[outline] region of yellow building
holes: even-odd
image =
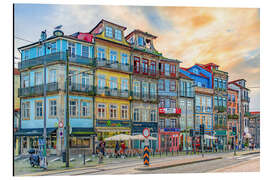
[[[89,32],[95,36],[95,55],[97,68],[95,72],[95,84],[96,88],[95,107],[95,129],[98,135],[98,138],[102,137],[105,138],[117,134],[124,133],[131,134],[130,121],[130,102],[131,98],[130,89],[130,78],[132,69],[130,63],[130,46],[126,41],[124,35],[124,31],[126,28],[104,20],[101,20],[94,29]]]
[[[20,110],[20,98],[18,96],[18,90],[20,87],[20,73],[18,69],[14,68],[14,132],[16,132],[17,131],[19,126]],[[15,151],[15,155],[18,155],[19,153],[19,140],[20,139],[16,138],[13,140],[15,141],[14,145]]]

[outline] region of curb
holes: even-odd
[[[222,159],[222,157],[214,157],[216,158],[211,158],[200,160],[191,161],[178,163],[174,164],[172,164],[156,167],[151,167],[139,168],[135,168],[135,170],[146,171],[151,170],[155,170],[167,168],[178,166],[186,165],[196,163],[210,161],[215,160]]]

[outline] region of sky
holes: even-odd
[[[127,27],[125,35],[136,29],[148,32],[158,37],[154,43],[156,49],[166,57],[181,60],[183,63],[179,66],[186,67],[192,66],[195,63],[207,63],[212,62],[218,64],[220,69],[229,73],[229,81],[243,78],[247,80],[247,87],[251,89],[250,96],[250,111],[260,111],[260,10],[256,8],[224,8],[176,7],[154,6],[121,6],[77,5],[16,4],[15,3],[14,13],[14,36],[30,41],[35,42],[40,38],[40,32],[46,28],[49,37],[57,25],[63,25],[63,31],[67,35],[77,32],[88,32],[102,19]],[[15,57],[21,57],[17,48],[30,43],[14,38],[15,48]]]

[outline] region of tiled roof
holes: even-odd
[[[194,80],[190,78],[182,73],[179,72],[179,77],[182,78],[190,80]]]

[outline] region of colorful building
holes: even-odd
[[[164,59],[160,59],[159,66],[159,74],[158,87],[159,109],[159,149],[163,151],[175,151],[179,150],[180,130],[180,121],[181,111],[179,107],[178,100],[178,95],[179,73],[178,68],[180,65],[180,61],[178,60],[166,59],[162,58]]]
[[[251,143],[254,144],[255,148],[260,148],[260,112],[258,111],[252,111],[254,112],[250,112],[249,123],[249,129],[251,136]]]
[[[132,73],[130,58],[130,47],[124,36],[125,27],[109,22],[105,20],[101,20],[89,33],[95,36],[95,53],[96,63],[95,78],[94,82],[96,87],[95,106],[95,129],[99,138],[97,139],[110,137],[117,134],[131,134],[131,127],[130,104],[131,96],[130,85],[131,71]],[[114,148],[114,142],[108,142],[106,146],[109,148]]]
[[[20,98],[18,96],[18,90],[20,87],[20,73],[18,69],[16,68],[15,67],[13,71],[14,83],[14,92],[13,101],[14,105],[13,114],[13,122],[14,128],[13,126],[14,132],[14,133],[18,131],[20,124]],[[19,139],[20,138],[16,137],[12,140],[14,140],[14,146],[15,152],[14,150],[15,155],[18,155],[19,153]]]
[[[162,54],[158,53],[154,46],[154,41],[157,37],[151,34],[144,32],[140,30],[136,29],[126,36],[126,38],[131,47],[131,60],[133,71],[131,78],[132,99],[131,103],[132,121],[132,135],[141,134],[144,128],[149,128],[152,137],[158,138],[158,99],[157,95],[158,71],[159,60],[161,55]],[[139,148],[144,146],[144,141],[138,140],[134,142],[134,148]],[[150,142],[150,148],[154,150],[158,148],[156,139]]]
[[[190,133],[189,133],[191,129],[194,129],[194,104],[195,98],[194,100],[195,95],[194,86],[194,80],[183,74],[179,72],[179,81],[178,96],[178,100],[179,108],[181,109],[180,126],[181,131],[180,134],[180,150],[188,150],[192,149],[192,137],[190,137]]]
[[[227,130],[227,134],[228,144],[232,150],[233,148],[234,150],[234,144],[238,145],[239,130],[239,126],[238,119],[239,121],[238,101],[238,92],[239,91],[228,88],[228,94],[227,109],[228,113]],[[234,126],[236,129],[236,134],[234,135],[232,130]]]
[[[19,92],[19,96],[21,100],[21,116],[20,129],[15,135],[21,137],[21,147],[22,153],[26,153],[29,148],[38,148],[38,139],[43,137],[44,120],[46,119],[48,154],[59,154],[65,150],[63,135],[65,133],[62,127],[57,127],[61,124],[66,124],[66,67],[67,55],[66,50],[70,48],[69,59],[69,73],[70,77],[69,92],[70,137],[71,152],[80,148],[85,148],[92,151],[93,139],[90,137],[95,134],[93,124],[93,96],[94,94],[92,65],[94,65],[93,52],[93,39],[90,35],[88,40],[82,39],[81,37],[65,36],[62,31],[59,33],[54,33],[51,37],[47,38],[46,32],[43,32],[41,38],[43,40],[19,48],[22,60],[19,65],[19,69],[21,74],[21,80]],[[46,93],[46,98],[44,96],[44,89],[45,83],[47,88]],[[46,72],[44,65],[46,61]],[[44,101],[46,99],[46,107]]]
[[[249,132],[248,123],[250,113],[249,112],[249,101],[250,103],[249,92],[250,91],[246,86],[246,80],[244,79],[239,79],[237,80],[231,81],[228,83],[228,87],[231,89],[237,90],[238,92],[238,105],[239,111],[238,109],[239,115],[239,126],[238,128],[240,132],[239,137],[239,144],[241,145],[248,144],[248,142],[251,137]]]

